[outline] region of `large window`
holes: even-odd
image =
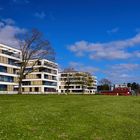
[[[57,80],[56,76],[52,76],[52,80]]]
[[[51,69],[45,68],[39,68],[39,72],[44,72],[51,73]]]
[[[4,72],[7,73],[7,67],[3,66],[0,66],[0,72]]]
[[[0,83],[0,91],[7,91],[7,85],[1,85]]]
[[[44,77],[46,79],[48,79],[48,75],[45,74]]]
[[[23,80],[22,85],[31,85],[31,81],[24,81]]]
[[[41,79],[39,78],[41,78],[41,74],[37,74],[37,76],[36,74],[37,78]]]
[[[44,90],[46,92],[56,92],[56,89],[52,88],[49,88],[45,87]]]
[[[7,82],[14,82],[14,78],[12,76],[8,76],[0,75],[0,81]]]
[[[35,87],[35,92],[39,92],[39,88],[37,87]]]
[[[16,60],[15,60],[8,58],[8,64],[12,65],[19,66],[19,65]]]
[[[57,86],[57,83],[56,82],[44,81],[43,80],[43,85],[53,86]]]

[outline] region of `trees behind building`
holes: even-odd
[[[99,83],[98,87],[97,88],[98,91],[106,91],[111,90],[111,86],[112,82],[109,80],[105,78],[104,78],[100,80]]]

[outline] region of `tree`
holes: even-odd
[[[35,67],[41,59],[46,58],[50,60],[54,60],[54,51],[50,44],[48,40],[43,39],[42,33],[35,29],[33,29],[22,36],[21,39],[23,41],[20,41],[20,48],[22,56],[21,57],[20,68],[18,72],[19,72],[18,85],[18,94],[22,94],[22,82],[23,80],[26,76],[27,75],[37,70],[39,68]],[[27,69],[28,65],[30,60],[34,60],[30,65],[30,69]]]
[[[112,82],[107,79],[106,78],[102,79],[98,82],[102,85],[98,86],[98,90],[110,90],[111,83]]]
[[[132,87],[132,84],[131,83],[127,83],[127,87]]]
[[[111,85],[111,81],[105,78],[102,79],[98,82],[102,85]]]

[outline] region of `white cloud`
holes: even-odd
[[[41,11],[43,12],[37,12],[35,13],[35,17],[42,19],[44,19],[46,16],[45,12]]]
[[[11,19],[4,19],[0,21],[0,43],[1,43],[12,46],[17,48],[19,45],[19,41],[16,37],[16,35],[25,33],[27,31],[24,29],[20,28],[15,25],[14,26],[15,22]]]
[[[117,33],[119,30],[119,29],[117,26],[116,28],[114,28],[110,30],[107,31],[108,35],[109,34]]]
[[[69,65],[70,67],[75,69],[76,70],[81,71],[88,72],[92,74],[95,74],[95,72],[99,71],[99,68],[98,68],[91,66],[87,65],[77,62],[70,62]]]
[[[73,52],[78,56],[84,56],[86,54],[89,58],[94,59],[126,59],[132,57],[134,57],[135,55],[135,52],[130,52],[129,53],[128,48],[133,47],[140,47],[137,45],[140,45],[140,34],[137,34],[137,35],[131,38],[123,40],[114,41],[103,43],[95,43],[84,41],[75,42],[73,45],[70,45],[69,44],[68,49]],[[140,53],[140,52],[136,52],[139,53]]]
[[[106,76],[109,79],[114,83],[134,82],[134,81],[139,82],[140,82],[140,78],[139,80],[140,75],[139,71],[140,67],[140,64],[124,63],[126,64],[118,64],[111,66],[109,66],[106,70],[102,71]]]
[[[14,20],[10,18],[5,18],[7,19],[2,19],[1,21],[6,24],[9,25],[14,25],[15,23],[15,21]]]

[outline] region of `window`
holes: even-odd
[[[57,83],[56,82],[44,81],[43,80],[43,85],[53,86],[57,86]]]
[[[52,70],[53,75],[54,74],[57,74],[57,71],[56,70]]]
[[[8,76],[0,75],[0,81],[7,82],[14,82],[14,78],[12,76]]]
[[[48,75],[45,74],[44,77],[44,79],[48,79]]]
[[[41,65],[41,61],[38,61],[37,65]]]
[[[30,88],[30,92],[32,92],[32,88]]]
[[[22,92],[24,92],[24,88],[22,88]]]
[[[7,91],[7,85],[0,85],[0,91]]]
[[[7,73],[7,67],[3,66],[0,66],[0,72],[4,72]]]
[[[52,80],[57,80],[56,77],[57,76],[52,76]]]
[[[35,92],[39,92],[39,88],[37,87],[35,87]]]
[[[32,68],[27,68],[26,67],[25,72],[32,71]]]
[[[49,88],[45,87],[44,90],[46,92],[56,92],[56,89],[52,88]]]
[[[41,78],[41,74],[37,74],[37,76],[36,74],[37,78]]]
[[[76,88],[80,88],[80,86],[76,86]]]
[[[24,81],[23,80],[22,85],[31,85],[31,81]]]
[[[39,72],[44,72],[51,73],[51,69],[45,68],[39,68]]]
[[[19,66],[19,65],[16,60],[15,60],[8,58],[8,64],[12,65]]]
[[[17,70],[15,69],[13,69],[13,74],[17,74]]]

